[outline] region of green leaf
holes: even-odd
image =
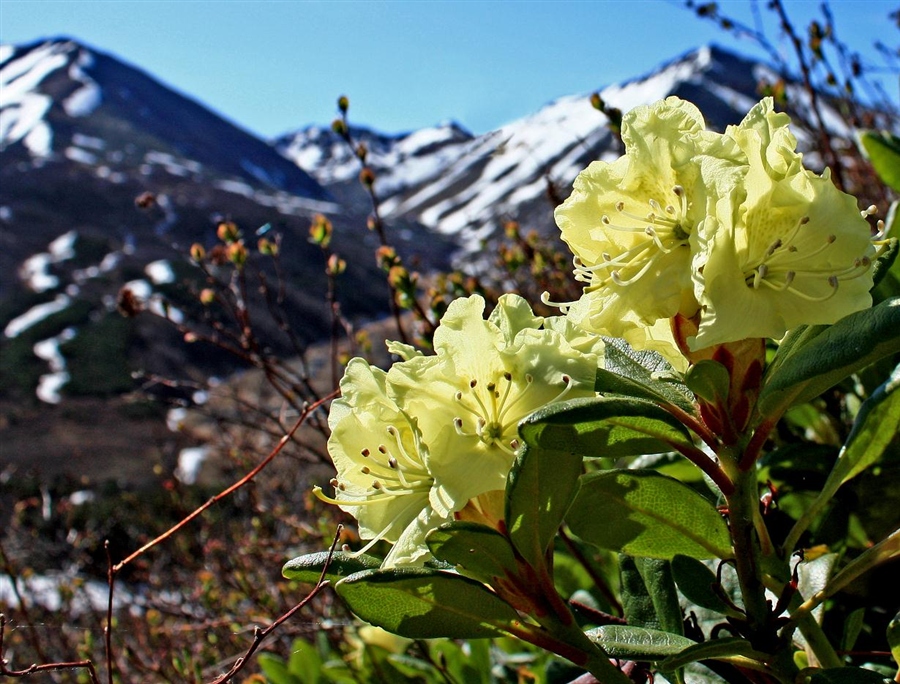
[[[257,658],[257,662],[265,675],[267,680],[273,684],[302,684],[302,680],[299,680],[290,673],[284,660],[274,654],[266,653],[261,653]]]
[[[900,364],[894,370],[889,379],[883,384],[862,404],[852,430],[824,489],[828,489],[835,484],[839,486],[851,479],[875,463],[900,431],[900,371]]]
[[[659,669],[664,672],[669,672],[685,666],[692,662],[703,660],[717,659],[741,656],[762,662],[768,660],[770,656],[756,651],[747,639],[727,637],[696,644],[675,655],[670,656],[659,664]]]
[[[766,374],[758,403],[758,411],[762,416],[779,415],[791,405],[809,401],[858,370],[883,357],[900,351],[900,298],[891,298],[872,308],[849,315],[829,327],[815,326],[797,331],[786,338],[789,347],[780,350]]]
[[[575,495],[582,466],[581,454],[569,448],[555,449],[540,448],[527,444],[520,450],[508,478],[506,491],[505,516],[509,539],[527,563],[536,568],[544,565],[544,558]]]
[[[650,558],[636,558],[635,563],[650,596],[657,618],[658,625],[664,632],[682,635],[684,627],[683,616],[669,561]]]
[[[315,684],[320,681],[322,661],[315,647],[307,641],[298,638],[293,641],[291,648],[291,653],[288,662],[288,668],[291,674],[296,677],[298,682],[305,684]]]
[[[442,525],[428,534],[426,541],[430,550],[434,556],[455,566],[465,574],[490,584],[492,579],[515,575],[518,570],[514,551],[507,538],[492,528],[469,522],[450,522]]]
[[[624,618],[630,626],[658,629],[661,627],[654,604],[638,566],[638,559],[620,553],[619,560],[621,591]]]
[[[623,659],[641,661],[656,661],[681,652],[690,647],[696,645],[694,641],[683,636],[659,630],[621,625],[606,625],[587,631],[587,636],[601,647],[612,657]]]
[[[731,557],[730,537],[727,526],[713,504],[695,491],[680,482],[652,471],[636,470],[616,470],[589,474],[583,477],[581,487],[565,519],[573,531],[585,541],[602,548],[617,550],[632,555],[669,560],[679,554],[701,559]]]
[[[671,562],[671,568],[674,580],[682,594],[692,603],[698,606],[723,614],[730,613],[729,608],[719,595],[712,588],[719,583],[716,576],[706,565],[697,559],[682,555],[676,555]]]
[[[700,360],[688,370],[684,380],[694,394],[711,403],[723,403],[729,397],[731,380],[728,369],[720,363],[712,360]]]
[[[831,668],[817,671],[812,674],[808,681],[809,684],[890,684],[891,680],[882,676],[878,673],[868,669],[852,667]]]
[[[319,552],[298,557],[287,562],[282,569],[282,573],[285,578],[312,584],[317,583],[324,567],[328,562],[328,570],[325,576],[327,580],[334,582],[340,579],[361,571],[380,567],[381,560],[369,555],[356,555],[341,551],[332,553],[329,563],[329,552]]]
[[[896,664],[900,665],[900,612],[898,612],[890,622],[887,627],[886,634],[887,642],[891,651],[891,654]]]
[[[861,607],[851,612],[845,622],[841,639],[840,646],[840,651],[852,651],[860,634],[865,622],[865,607]]]
[[[604,368],[598,371],[595,389],[599,392],[616,394],[647,399],[654,402],[670,403],[691,414],[697,413],[694,398],[677,373],[667,361],[658,353],[649,351],[636,351],[621,339],[604,337],[605,346],[604,359]]]
[[[678,420],[657,405],[644,400],[619,397],[594,397],[572,400],[551,405],[534,413],[521,423],[519,429],[520,434],[527,443],[546,449],[573,451],[584,457],[619,457],[672,451],[676,445],[693,446],[689,432]]]
[[[336,592],[347,604],[351,611],[364,620],[398,635],[414,639],[440,638],[463,639],[489,638],[504,635],[503,627],[519,619],[516,611],[480,583],[459,575],[420,568],[406,568],[386,570],[366,570],[339,581],[335,586]]]
[[[884,183],[900,193],[900,138],[888,131],[879,132],[868,130],[859,133],[859,139],[866,154],[879,177]]]

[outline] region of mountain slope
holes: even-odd
[[[203,276],[186,258],[191,243],[214,246],[218,221],[226,217],[240,225],[253,252],[256,228],[271,223],[270,238],[280,234],[285,311],[302,341],[317,340],[330,331],[322,250],[308,241],[309,224],[315,212],[327,212],[336,226],[332,246],[349,264],[340,281],[343,311],[352,316],[375,317],[387,310],[387,288],[372,255],[379,241],[366,227],[366,212],[341,206],[327,190],[272,147],[133,67],[74,41],[58,39],[21,46],[0,46],[0,347],[0,396],[55,402],[80,392],[111,396],[135,386],[130,373],[137,370],[181,377],[195,373],[229,373],[235,369],[233,360],[183,343],[182,334],[152,318],[125,321],[114,309],[119,289],[127,283],[152,301],[162,293],[176,298],[176,306],[188,313],[197,303],[186,287],[203,288]],[[449,249],[446,240],[429,240],[422,264],[440,265]],[[256,322],[274,339],[283,339],[274,321],[261,314]],[[83,353],[102,344],[109,346],[106,354]],[[143,209],[135,205],[139,196],[150,197]]]
[[[586,94],[560,98],[531,115],[480,136],[449,139],[427,163],[420,155],[417,167],[409,164],[399,149],[420,132],[394,137],[382,136],[370,154],[385,217],[417,221],[434,230],[455,238],[460,246],[459,258],[469,264],[483,252],[483,243],[499,236],[501,221],[511,218],[551,235],[553,230],[551,197],[565,197],[577,173],[595,159],[614,158],[620,153],[605,116],[593,108]],[[720,130],[730,123],[737,123],[758,99],[756,91],[759,80],[772,74],[766,66],[714,46],[705,47],[667,63],[652,74],[602,89],[599,94],[608,105],[625,111],[675,94],[698,105],[712,128]],[[355,167],[349,153],[338,155],[330,151],[344,144],[331,132],[309,127],[274,142],[278,149],[301,165],[328,188],[337,192]],[[408,171],[428,167],[428,174]],[[363,136],[376,137],[377,133],[365,131]]]

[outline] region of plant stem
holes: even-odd
[[[734,492],[725,498],[728,505],[731,533],[735,556],[735,565],[744,606],[751,632],[750,640],[754,648],[769,653],[774,646],[775,634],[766,635],[765,631],[770,629],[770,607],[765,597],[765,589],[761,575],[760,550],[759,539],[756,528],[757,511],[759,504],[755,469],[748,471],[736,469],[732,476],[735,487]],[[739,454],[725,453],[731,450],[723,450],[722,459],[734,463],[739,461]]]

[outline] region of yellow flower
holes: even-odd
[[[757,104],[741,124],[726,131],[747,157],[747,169],[738,191],[723,195],[710,205],[710,214],[698,232],[697,249],[693,261],[694,293],[701,306],[699,333],[688,345],[693,349],[754,337],[781,338],[788,329],[803,324],[831,324],[850,313],[872,306],[869,290],[872,286],[871,262],[875,255],[868,223],[862,218],[854,198],[836,189],[827,170],[821,177],[802,167],[802,156],[795,151],[796,141],[788,129],[789,117],[773,112],[771,99]]]
[[[721,187],[739,176],[740,153],[730,140],[704,130],[704,120],[695,106],[673,96],[652,106],[634,108],[623,119],[622,136],[627,154],[612,163],[594,162],[575,180],[573,193],[554,213],[563,238],[575,255],[575,277],[586,284],[580,301],[568,311],[572,321],[590,331],[617,337],[642,337],[640,330],[681,313],[692,316],[697,308],[691,281],[691,239],[705,215],[709,187],[702,173],[715,174]]]
[[[389,349],[403,358],[386,373],[353,358],[341,383],[342,397],[334,402],[328,422],[333,432],[328,446],[337,470],[334,499],[318,492],[319,497],[341,506],[359,521],[361,538],[372,541],[382,539],[395,544],[385,560],[385,566],[417,564],[428,558],[425,535],[443,522],[461,518],[497,525],[503,516],[503,489],[518,446],[517,427],[521,419],[547,404],[565,398],[591,396],[604,345],[598,338],[588,339],[583,333],[569,345],[564,332],[573,329],[554,323],[542,328],[543,319],[534,315],[526,302],[516,295],[505,295],[487,320],[483,318],[485,302],[479,295],[457,300],[450,304],[434,336],[435,356],[425,356],[407,345],[392,343]]]

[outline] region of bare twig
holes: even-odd
[[[93,684],[101,684],[91,659],[67,662],[56,662],[41,664],[34,664],[22,670],[15,670],[7,668],[7,660],[3,657],[6,616],[0,612],[0,675],[21,678],[40,672],[44,672],[74,669],[86,669]]]
[[[247,663],[250,657],[256,652],[263,641],[282,624],[288,620],[315,597],[321,590],[329,584],[325,577],[336,547],[341,535],[342,525],[339,524],[323,568],[315,587],[296,605],[264,629],[255,628],[253,641],[244,655],[237,659],[229,672],[215,679],[211,684],[223,684],[231,680]]]
[[[157,537],[144,545],[124,559],[113,566],[113,573],[117,574],[122,568],[130,563],[149,549],[167,539],[217,502],[233,493],[254,479],[282,450],[285,445],[304,422],[310,414],[327,402],[336,397],[339,392],[335,391],[321,399],[305,407],[289,432],[283,436],[274,449],[269,453],[267,457],[241,479],[208,500],[179,522]]]

